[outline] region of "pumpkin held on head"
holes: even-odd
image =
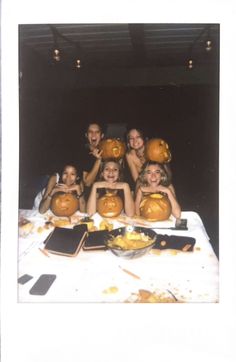
[[[163,194],[159,193],[155,193],[157,194],[152,194],[144,197],[140,204],[140,214],[141,216],[149,221],[162,221],[167,220],[170,216],[172,211],[170,202],[167,196]]]
[[[106,140],[102,140],[99,145],[99,149],[103,151],[101,156],[103,160],[111,158],[116,159],[121,159],[125,154],[126,148],[125,143],[118,139],[104,139]]]
[[[70,193],[58,192],[53,195],[50,206],[51,211],[57,216],[63,216],[68,217],[73,215],[78,209],[79,205],[79,201],[74,194]]]
[[[147,141],[145,147],[145,155],[147,160],[154,161],[161,163],[166,163],[171,161],[171,153],[168,144],[162,139],[158,138],[154,138]]]
[[[103,217],[114,217],[119,216],[123,208],[123,202],[121,198],[117,195],[108,192],[103,196],[98,199],[97,204],[97,210],[99,214]]]

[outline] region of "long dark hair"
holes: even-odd
[[[135,130],[137,131],[144,142],[144,143],[146,142],[148,138],[145,136],[144,131],[138,128],[133,127],[129,129],[126,134],[126,142],[128,150],[130,150],[131,149],[129,144],[130,134],[131,131]]]

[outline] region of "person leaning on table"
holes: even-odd
[[[80,180],[77,167],[73,164],[70,163],[65,165],[62,171],[61,178],[58,173],[53,174],[49,179],[48,183],[46,187],[43,191],[43,195],[38,208],[40,213],[43,214],[50,208],[51,200],[54,194],[58,192],[73,193],[76,195],[79,200],[79,211],[85,212],[86,207],[84,198],[83,194],[84,190],[83,182]]]
[[[179,219],[181,216],[181,208],[176,198],[175,191],[171,183],[167,173],[163,165],[157,162],[153,161],[147,161],[143,166],[139,178],[139,185],[136,196],[135,201],[135,209],[136,215],[140,216],[140,204],[143,198],[144,197],[150,195],[150,194],[161,193],[165,194],[168,198],[170,202],[172,210],[172,214],[175,218]]]
[[[116,160],[112,159],[107,159],[109,160],[103,161],[100,176],[100,181],[95,182],[92,187],[89,198],[87,204],[87,213],[92,216],[97,210],[97,200],[108,192],[120,196],[123,201],[124,209],[125,214],[130,217],[134,216],[135,207],[134,202],[130,188],[128,183],[122,181],[122,167],[120,163]]]

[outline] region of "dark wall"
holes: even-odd
[[[56,89],[50,90],[20,88],[20,207],[30,207],[29,186],[38,175],[50,173],[57,169],[61,161],[79,157],[80,144],[84,142],[84,133],[88,122],[93,121],[108,123],[126,123],[128,127],[133,126],[143,128],[149,137],[156,136],[164,138],[169,144],[172,152],[173,158],[171,165],[173,173],[173,181],[179,201],[183,210],[190,210],[198,212],[202,218],[209,234],[215,242],[216,250],[218,241],[218,87],[200,85],[190,86],[98,88],[65,91]]]

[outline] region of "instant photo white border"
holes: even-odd
[[[232,233],[232,226],[235,221],[235,137],[235,125],[236,120],[235,107],[235,37],[234,22],[235,6],[233,1],[143,1],[50,1],[2,0],[1,80],[2,114],[2,159],[1,280],[1,315],[2,325],[1,346],[1,362],[15,361],[20,362],[69,362],[114,362],[127,361],[143,362],[148,360],[192,362],[207,361],[232,362],[236,360],[234,341],[236,333],[235,313],[236,297],[235,237]],[[219,23],[221,48],[220,72],[220,303],[182,304],[130,304],[52,303],[43,304],[17,303],[17,239],[18,193],[19,126],[18,73],[18,24],[37,23],[62,23],[138,22],[169,23]]]

